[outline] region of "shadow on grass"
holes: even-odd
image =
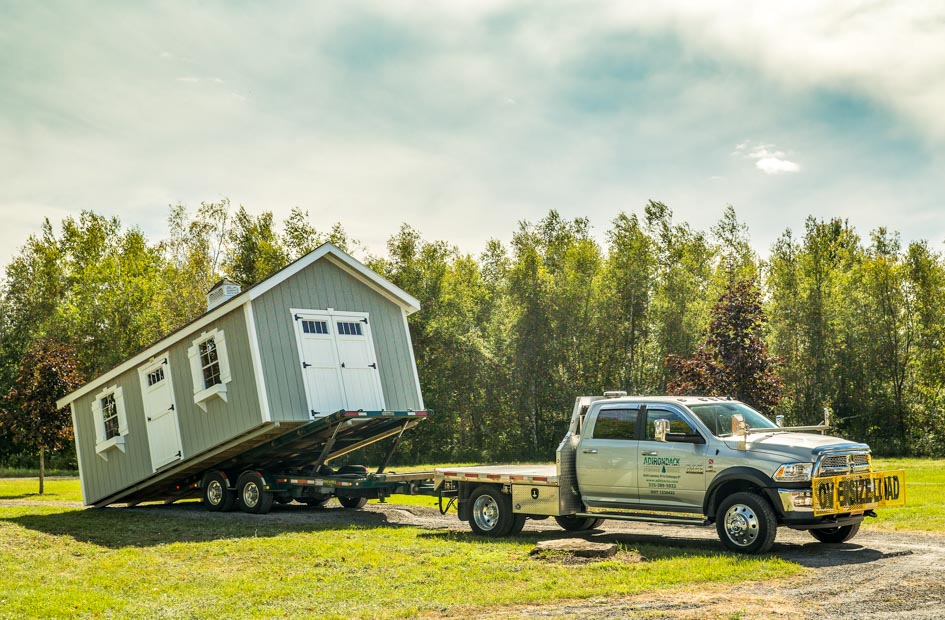
[[[721,555],[736,557],[775,557],[810,568],[816,568],[862,564],[899,556],[900,552],[888,553],[853,543],[827,545],[815,542],[806,544],[786,543],[776,543],[771,552],[760,556],[748,556],[727,551],[718,539],[693,537],[687,538],[672,534],[649,534],[608,532],[603,530],[593,530],[581,533],[550,529],[539,531],[526,531],[509,540],[521,542],[537,542],[543,540],[567,538],[583,538],[590,541],[615,543],[626,549],[636,550],[649,561],[682,557],[713,557]],[[433,531],[421,533],[420,537],[461,541],[465,543],[495,543],[496,539],[474,535],[470,532],[451,531]]]
[[[143,548],[176,543],[196,543],[227,539],[273,537],[284,534],[357,529],[407,527],[411,526],[388,521],[383,513],[335,508],[314,508],[298,505],[276,506],[269,515],[255,515],[238,512],[222,513],[208,513],[199,502],[167,506],[153,505],[125,508],[78,509],[48,514],[30,514],[1,518],[0,520],[53,536],[68,536],[78,541],[114,549],[129,547]]]

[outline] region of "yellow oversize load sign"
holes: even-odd
[[[880,507],[904,505],[906,494],[904,470],[900,470],[815,478],[812,479],[812,492],[813,510],[815,516],[862,511]]]

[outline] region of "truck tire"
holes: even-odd
[[[205,509],[212,512],[225,512],[233,510],[234,505],[236,501],[236,493],[228,488],[228,481],[224,474],[215,470],[207,473],[204,477],[201,485],[203,490],[202,502]]]
[[[338,496],[338,499],[342,506],[347,509],[359,509],[364,507],[367,503],[368,499],[364,497],[354,497]]]
[[[240,476],[237,485],[237,501],[241,511],[253,514],[267,514],[271,509],[274,498],[273,492],[265,490],[265,483],[262,477],[255,471],[247,471]]]
[[[777,522],[775,514],[769,503],[761,496],[748,492],[737,492],[723,499],[720,504],[717,513],[716,529],[721,541],[725,547],[732,551],[749,554],[765,553],[772,547],[777,532]]]
[[[603,523],[604,519],[589,517],[578,517],[571,515],[555,516],[556,522],[564,529],[570,531],[584,531],[597,528]]]
[[[809,530],[810,534],[821,543],[842,543],[848,541],[856,535],[860,527],[860,523],[856,523],[851,525]]]
[[[521,533],[524,527],[526,520],[526,515],[522,514],[515,513],[514,516],[513,525],[510,530],[509,535],[517,535]]]
[[[471,508],[468,521],[472,530],[476,534],[493,537],[509,536],[516,524],[516,515],[513,514],[510,496],[502,492],[498,487],[491,485],[483,485],[475,488],[469,499]]]

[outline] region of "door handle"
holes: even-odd
[[[586,454],[597,454],[599,450],[595,449],[585,449],[581,451]]]
[[[642,451],[641,454],[645,456],[657,456],[659,452],[655,451]]]

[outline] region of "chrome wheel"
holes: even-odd
[[[253,482],[249,482],[243,486],[242,501],[245,507],[252,509],[256,507],[260,499],[260,491],[258,486]]]
[[[744,547],[750,546],[758,538],[760,530],[759,519],[756,513],[748,506],[744,504],[733,504],[726,512],[724,518],[724,523],[725,531],[728,537],[734,544]]]
[[[221,504],[224,498],[225,489],[219,480],[214,479],[208,484],[206,494],[207,499],[212,505],[216,506]]]
[[[490,531],[494,529],[499,521],[500,509],[495,499],[486,493],[476,498],[473,507],[473,517],[477,526],[483,531]]]

